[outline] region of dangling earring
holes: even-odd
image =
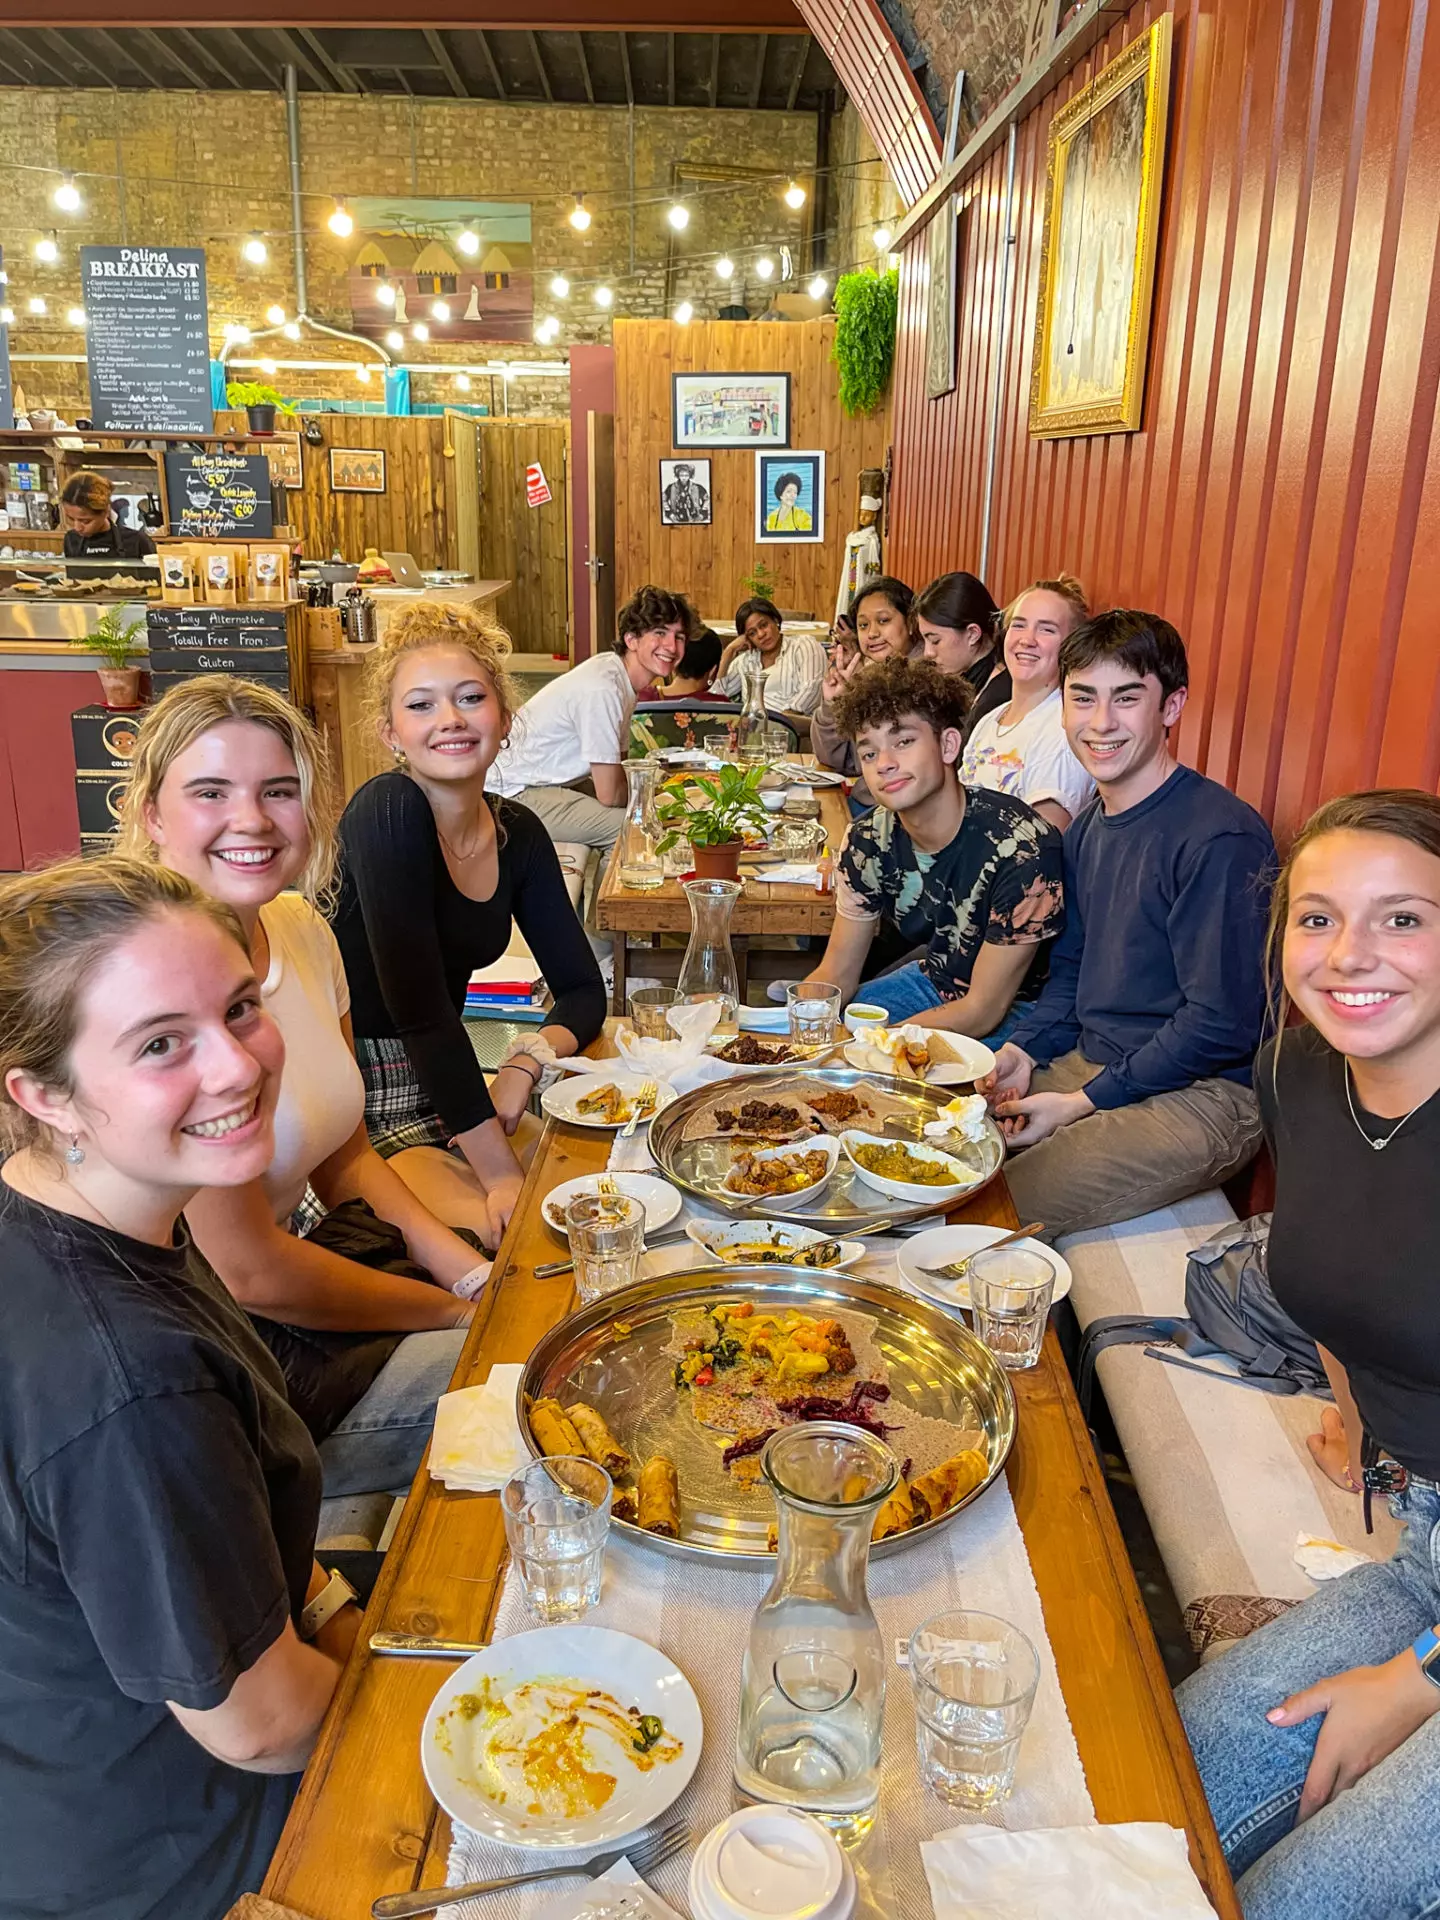
[[[397,767],[403,769],[407,763],[404,751],[399,746],[394,746],[391,750],[395,763]]]
[[[65,1151],[64,1158],[69,1165],[77,1165],[83,1163],[85,1159],[85,1152],[79,1143],[77,1135],[72,1134],[70,1144]]]

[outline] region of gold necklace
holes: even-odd
[[[436,825],[437,835],[446,851],[458,862],[462,864],[474,858],[476,853],[485,850],[479,845],[484,837],[484,823],[483,818],[477,824],[471,849],[463,853],[453,846],[441,828],[437,818]]]

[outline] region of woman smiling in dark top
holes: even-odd
[[[572,1054],[595,1038],[604,1023],[604,980],[564,887],[553,843],[536,817],[522,805],[484,793],[485,776],[508,736],[515,702],[503,665],[510,646],[504,633],[469,610],[422,601],[392,620],[368,667],[367,693],[381,738],[397,757],[397,770],[373,778],[353,796],[341,821],[342,887],[333,922],[350,988],[357,1057],[366,1085],[366,1119],[373,1143],[421,1198],[495,1247],[510,1217],[524,1175],[509,1141],[548,1057]],[[469,973],[503,956],[516,925],[533,952],[555,1002],[536,1039],[518,1043],[488,1088],[461,1018]]]

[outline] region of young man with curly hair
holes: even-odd
[[[921,958],[866,983],[864,999],[886,1008],[893,1018],[986,1038],[1009,1028],[1014,1003],[1047,943],[1063,926],[1061,835],[1026,804],[1004,793],[961,787],[958,776],[964,721],[972,696],[968,684],[924,661],[893,658],[858,675],[834,706],[835,726],[854,746],[861,773],[879,804],[850,826],[836,872],[836,917],[825,952],[810,978],[840,985],[844,999],[854,998],[870,946],[882,919],[894,925],[907,942],[927,947]]]
[[[620,609],[614,648],[575,665],[546,684],[516,714],[509,738],[486,780],[487,789],[523,803],[540,818],[553,840],[609,849],[623,826],[627,782],[622,763],[628,756],[630,723],[638,699],[650,696],[675,668],[699,622],[684,596],[646,584]]]

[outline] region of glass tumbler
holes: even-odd
[[[723,760],[730,758],[733,752],[732,734],[728,730],[705,733],[702,737],[703,747],[711,757]]]
[[[787,1003],[790,1038],[803,1045],[828,1045],[835,1039],[840,1017],[841,991],[839,987],[816,981],[803,981],[787,986]]]
[[[665,1040],[674,1040],[676,1036],[667,1019],[668,1011],[680,1002],[676,989],[661,986],[637,989],[629,994],[628,1005],[632,1025],[637,1036]]]
[[[1030,1716],[1039,1675],[1039,1660],[1034,1646],[1024,1634],[998,1616],[959,1610],[934,1615],[915,1630],[909,1644],[909,1666],[915,1706],[918,1760],[923,1783],[948,1804],[981,1812],[1004,1800],[1012,1790],[1021,1741]]]
[[[642,1203],[626,1195],[609,1196],[588,1194],[575,1196],[566,1209],[566,1227],[575,1272],[576,1288],[583,1304],[589,1304],[603,1296],[620,1291],[633,1283],[644,1244],[645,1212]]]
[[[502,1512],[507,1541],[529,1613],[545,1624],[577,1620],[599,1602],[613,1486],[605,1470],[583,1457],[556,1456],[534,1461],[511,1477],[502,1490]]]
[[[1033,1250],[1017,1245],[979,1251],[971,1258],[968,1277],[975,1331],[1004,1369],[1025,1370],[1038,1363],[1057,1274],[1051,1261]]]

